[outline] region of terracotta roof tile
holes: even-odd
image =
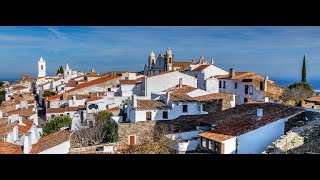
[[[206,115],[199,119],[199,121],[210,124],[214,124],[214,130],[211,132],[227,135],[233,136],[237,136],[258,128],[278,120],[295,114],[303,111],[303,108],[288,106],[280,104],[270,103],[251,103],[247,104],[244,104],[219,112],[212,114]],[[259,108],[263,109],[263,116],[259,121],[258,119],[256,110]]]
[[[206,132],[199,134],[199,136],[209,139],[213,140],[217,142],[222,142],[229,139],[236,137],[234,136],[227,135],[211,132]]]
[[[120,84],[137,84],[142,82],[142,77],[140,78],[135,79],[137,80],[120,80]]]
[[[90,96],[86,94],[76,94],[75,97],[76,95],[76,100],[81,100],[90,98]],[[73,96],[74,95],[69,95],[68,98],[68,100],[72,100]]]
[[[189,68],[189,66],[193,64],[193,65],[197,63],[189,62],[182,62],[174,61],[173,64],[174,67],[179,67],[180,72],[182,69],[182,71],[190,69]]]
[[[305,99],[305,101],[314,102],[320,102],[320,96],[318,95],[311,97],[307,99]]]
[[[8,124],[7,124],[0,126],[0,136],[5,135],[13,131],[13,128],[19,123],[16,121],[12,122],[14,123]]]
[[[92,97],[88,99],[87,98],[86,102],[90,102],[98,100],[103,99],[102,97]]]
[[[30,154],[34,154],[39,153],[46,150],[56,146],[67,141],[69,141],[71,132],[70,132],[67,130],[62,130],[64,131],[59,131],[49,135],[43,137],[39,139],[39,140],[36,144],[32,145],[32,150],[31,148]]]
[[[4,141],[0,141],[0,154],[23,154],[22,147],[14,144],[9,143]]]
[[[201,65],[196,68],[191,71],[201,71],[210,66],[211,65]]]
[[[51,96],[47,98],[44,99],[44,103],[46,103],[53,100],[60,98],[62,95],[63,94],[56,94],[58,95]]]
[[[137,99],[137,105],[136,110],[151,110],[164,109],[168,109],[169,107],[167,106],[162,102],[158,100],[143,100]]]
[[[210,94],[201,96],[193,97],[198,100],[196,101],[203,102],[204,102],[216,99],[223,99],[233,97],[233,94],[225,93],[214,93]]]
[[[24,134],[28,132],[34,123],[32,120],[24,119],[22,121],[25,125],[25,126],[23,125],[19,125],[18,123],[18,127],[19,133]]]
[[[73,80],[69,80],[65,87],[77,87],[77,81]]]
[[[6,115],[9,116],[13,114],[19,114],[19,116],[26,117],[28,117],[36,114],[38,112],[34,111],[31,110],[33,110],[33,106],[29,106],[25,109],[21,109],[21,108],[11,111],[7,112]]]
[[[85,83],[79,84],[74,88],[67,91],[68,92],[70,92],[85,88],[93,85],[99,84],[112,80],[116,79],[120,79],[121,78],[120,76],[116,76],[112,77],[106,76],[107,77],[103,77],[90,81]]]
[[[80,108],[78,107],[66,107],[64,108],[49,108],[47,109],[47,113],[57,113],[72,112],[76,111]]]

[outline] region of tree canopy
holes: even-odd
[[[59,116],[51,119],[43,126],[43,135],[45,136],[53,133],[58,131],[63,127],[70,127],[72,122],[71,118],[68,116]]]
[[[312,87],[311,87],[309,83],[305,82],[298,82],[300,83],[296,83],[292,84],[286,88],[282,96],[282,100],[285,101],[293,100],[298,105],[305,99],[306,99],[313,96],[314,95],[314,91]]]
[[[63,74],[64,72],[64,70],[62,66],[60,66],[60,67],[57,71],[56,75],[60,74],[58,73]]]

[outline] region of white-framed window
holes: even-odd
[[[253,92],[253,85],[250,85],[249,88],[249,94],[251,94],[252,96]]]

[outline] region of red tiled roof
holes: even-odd
[[[88,99],[87,98],[86,102],[90,102],[98,100],[103,99],[102,97],[92,97]]]
[[[0,154],[23,154],[22,147],[14,144],[8,143],[10,142],[0,141]]]
[[[311,97],[307,99],[305,99],[305,101],[314,102],[320,102],[320,95],[316,95],[316,96]]]
[[[158,100],[143,100],[137,99],[137,105],[136,110],[151,110],[164,109],[168,109],[169,107],[167,106],[162,102]]]
[[[199,121],[210,124],[214,124],[214,130],[211,132],[227,135],[234,136],[238,136],[278,120],[282,119],[300,112],[304,111],[303,108],[288,106],[280,104],[268,103],[250,103],[248,104],[244,104],[219,112],[212,114],[207,115],[199,119]],[[256,110],[259,108],[263,109],[263,116],[259,121],[258,119]]]
[[[211,65],[201,65],[196,68],[191,71],[201,71],[210,66]]]
[[[199,136],[209,139],[213,140],[217,142],[222,142],[224,141],[232,138],[236,136],[233,136],[227,135],[211,132],[205,132],[200,134],[199,135]]]
[[[49,108],[47,109],[47,113],[57,113],[72,112],[76,111],[80,108],[78,107],[66,107],[64,108]]]
[[[0,127],[3,125],[8,124],[8,119],[6,118],[0,118]]]
[[[62,130],[64,131],[59,131],[49,135],[43,137],[39,139],[39,140],[36,144],[32,145],[32,150],[31,148],[30,154],[34,154],[39,153],[46,150],[56,146],[63,143],[67,141],[69,141],[71,132],[70,132],[66,130]]]
[[[7,124],[0,126],[0,136],[5,135],[13,131],[13,128],[19,123],[16,121],[12,122],[14,123],[8,124]]]
[[[119,111],[121,109],[118,107],[114,107],[106,110],[104,111],[109,112]]]
[[[182,62],[174,61],[173,64],[174,67],[179,67],[180,68],[179,71],[180,71],[183,70],[181,71],[188,70],[190,65],[192,64],[196,64],[197,63],[189,62]]]
[[[120,84],[137,84],[142,82],[142,77],[140,78],[135,79],[137,80],[120,80]]]
[[[34,106],[29,106],[25,109],[21,109],[21,108],[7,112],[6,115],[9,116],[13,114],[19,114],[19,116],[26,117],[28,117],[36,114],[37,113],[36,111],[32,111],[33,107]]]
[[[47,98],[44,99],[44,103],[46,103],[55,99],[57,99],[61,97],[63,95],[61,94],[56,94],[58,95],[51,96]]]
[[[18,124],[18,128],[19,132],[20,133],[24,134],[28,132],[34,123],[32,120],[24,119],[21,121],[25,124],[27,124],[25,126],[21,125]]]
[[[93,85],[100,84],[106,82],[110,80],[116,79],[120,79],[122,77],[118,76],[110,77],[108,76],[104,76],[106,77],[102,77],[91,81],[85,83],[79,84],[74,88],[67,91],[68,92],[76,91],[77,90],[88,87]]]
[[[75,97],[76,95],[76,100],[79,100],[88,99],[90,96],[86,94],[76,94]],[[72,100],[73,96],[74,95],[69,95],[68,98],[68,100]]]
[[[223,99],[227,98],[231,97],[229,98],[233,97],[233,94],[225,93],[214,93],[210,94],[201,96],[193,97],[198,100],[196,101],[203,102],[204,102],[216,99]]]
[[[73,80],[69,80],[65,87],[77,87],[77,81]]]

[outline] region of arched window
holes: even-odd
[[[172,58],[170,57],[169,59],[169,63],[172,63]]]

